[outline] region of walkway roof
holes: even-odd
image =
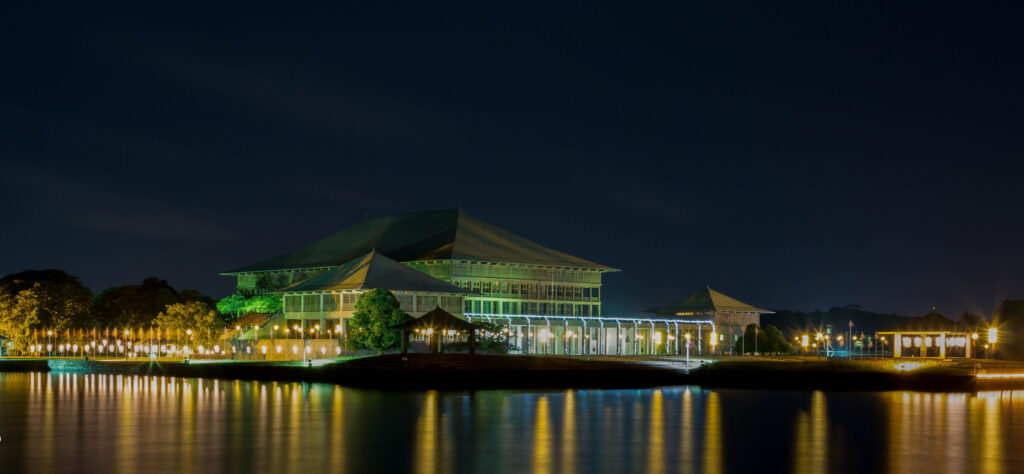
[[[343,265],[287,288],[280,290],[280,292],[294,292],[348,290],[367,290],[380,288],[395,291],[435,292],[440,293],[472,293],[470,290],[458,287],[397,262],[375,251],[370,252]]]
[[[353,226],[289,253],[229,271],[225,274],[337,266],[363,255],[372,249],[400,262],[449,259],[460,260],[527,264],[613,271],[618,270],[550,249],[478,219],[460,210],[440,210],[393,216],[364,219]]]
[[[741,312],[774,313],[767,310],[755,307],[737,300],[707,287],[683,299],[677,300],[662,306],[646,310],[645,312],[654,313],[660,316],[675,316],[681,313],[703,313],[719,311]]]

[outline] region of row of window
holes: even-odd
[[[284,312],[324,312],[353,311],[361,293],[323,293],[308,295],[283,295]],[[429,311],[439,306],[443,309],[450,312],[459,312],[463,305],[463,296],[429,296],[405,294],[397,294],[396,298],[400,304],[403,311],[413,312],[413,299],[415,299],[416,312]]]
[[[472,313],[517,315],[521,314],[536,315],[582,316],[600,316],[600,305],[557,303],[548,303],[480,300],[465,300],[465,312]]]
[[[552,281],[559,282],[586,283],[600,284],[602,272],[586,270],[524,267],[519,265],[460,262],[452,263],[451,274],[453,278],[465,277],[470,278],[494,278],[518,280]]]
[[[539,299],[573,301],[598,301],[600,297],[600,287],[594,287],[542,284],[544,283],[525,283],[502,281],[456,280],[452,284],[486,296],[531,299]]]

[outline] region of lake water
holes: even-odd
[[[285,472],[291,473],[366,472],[742,472],[1024,472],[1024,391],[963,394],[708,390],[692,387],[631,390],[429,392],[385,392],[350,389],[331,385],[48,373],[0,373],[0,472],[110,472],[114,473]]]

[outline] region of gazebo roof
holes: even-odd
[[[899,327],[898,331],[958,331],[965,332],[969,330],[964,324],[950,319],[940,314],[933,308],[931,312],[923,316],[914,319],[910,322]]]
[[[392,328],[411,330],[419,329],[450,330],[464,330],[481,329],[482,326],[461,319],[438,307],[419,317],[405,323],[393,326]]]
[[[679,313],[699,313],[721,311],[768,313],[773,313],[764,309],[758,308],[742,302],[707,287],[683,299],[677,300],[659,307],[646,310],[645,312],[658,314],[675,316]]]

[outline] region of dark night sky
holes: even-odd
[[[920,5],[817,2],[789,7],[712,2],[674,7],[580,3],[435,8],[418,3],[346,2],[352,5],[298,9],[246,5],[156,10],[130,3],[116,7],[70,6],[24,11],[20,5],[0,5],[0,222],[0,275],[31,268],[63,267],[96,291],[153,275],[221,297],[232,291],[233,280],[216,273],[293,249],[371,216],[456,207],[550,247],[624,270],[605,277],[606,313],[634,312],[709,286],[758,306],[806,310],[856,303],[872,310],[922,315],[934,305],[951,317],[967,310],[989,314],[1005,298],[1024,298],[1022,91],[1020,10],[923,1]]]

